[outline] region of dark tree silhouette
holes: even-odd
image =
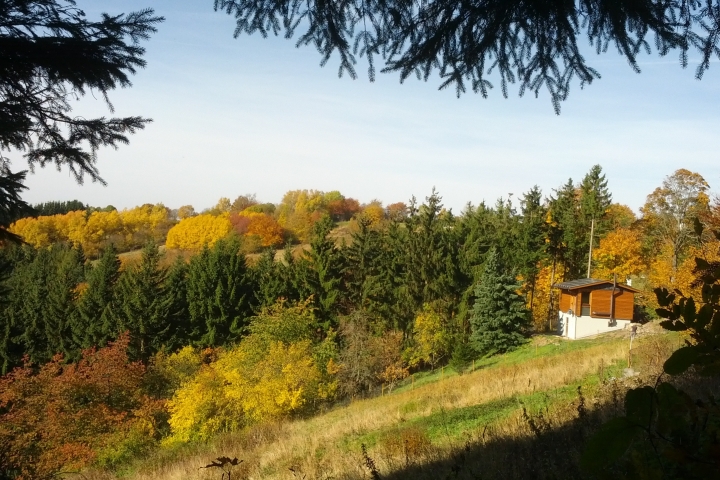
[[[509,83],[518,83],[521,96],[527,89],[537,95],[542,88],[549,91],[556,113],[560,112],[560,102],[566,99],[572,82],[577,80],[581,86],[601,77],[599,72],[588,65],[579,43],[584,36],[599,54],[612,47],[627,58],[632,69],[639,72],[637,56],[654,44],[660,56],[677,51],[682,67],[687,66],[689,50],[697,49],[702,57],[695,73],[699,79],[708,68],[711,57],[720,55],[720,3],[716,0],[587,0],[574,1],[514,0],[342,0],[338,1],[292,0],[215,0],[215,8],[236,17],[235,37],[242,33],[266,35],[283,33],[288,39],[302,29],[296,45],[314,45],[321,55],[323,66],[336,51],[340,60],[339,74],[347,73],[355,78],[357,57],[368,57],[370,80],[375,78],[375,57],[381,57],[386,62],[381,72],[398,72],[402,81],[414,74],[426,80],[437,73],[442,81],[440,88],[454,86],[459,96],[469,88],[486,96],[493,85],[488,79],[494,74],[499,78],[503,94],[507,96]]]

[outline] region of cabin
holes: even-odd
[[[612,331],[624,329],[633,321],[634,307],[634,296],[639,291],[627,285],[605,280],[586,278],[559,283],[552,286],[561,290],[559,310],[559,334],[572,340]]]

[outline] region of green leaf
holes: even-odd
[[[652,418],[654,397],[655,393],[652,387],[647,386],[639,388],[632,389],[627,392],[625,399],[625,407],[627,419],[639,426],[648,428]]]
[[[618,417],[612,419],[600,427],[600,429],[589,439],[581,456],[581,467],[588,472],[596,471],[615,463],[619,458],[623,456],[635,437],[641,430],[625,417]]]
[[[677,375],[686,371],[690,366],[694,364],[698,357],[699,353],[695,346],[687,346],[676,350],[664,364],[663,368],[665,372],[671,375]]]

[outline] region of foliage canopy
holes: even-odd
[[[585,35],[597,53],[604,53],[612,46],[627,59],[632,69],[639,72],[638,55],[653,43],[661,56],[678,51],[681,65],[686,67],[690,50],[698,50],[702,56],[695,75],[700,79],[708,68],[711,56],[718,56],[720,5],[717,1],[651,0],[583,0],[576,2],[555,2],[511,0],[430,1],[382,0],[306,1],[292,0],[215,0],[215,9],[236,17],[235,36],[258,33],[262,35],[283,33],[288,39],[301,29],[297,45],[314,45],[322,57],[321,65],[325,65],[336,52],[340,58],[339,76],[346,72],[355,79],[357,57],[368,57],[370,80],[375,78],[375,58],[380,57],[386,62],[382,72],[398,72],[402,81],[413,75],[426,80],[436,73],[441,79],[440,89],[453,86],[459,95],[469,88],[485,96],[493,85],[488,78],[497,72],[503,94],[507,96],[509,83],[518,83],[521,96],[527,89],[536,94],[547,88],[557,114],[560,109],[560,102],[566,99],[572,82],[576,80],[583,86],[600,77],[599,72],[587,64],[579,39]]]

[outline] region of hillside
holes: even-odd
[[[549,336],[536,336],[531,343],[507,355],[477,361],[474,371],[459,375],[448,368],[410,378],[390,393],[349,403],[312,418],[254,427],[241,433],[220,438],[208,445],[196,445],[158,452],[151,458],[139,464],[129,478],[136,480],[154,479],[219,478],[220,471],[198,470],[217,456],[237,457],[244,461],[233,471],[233,478],[369,478],[368,458],[384,476],[394,473],[402,476],[403,468],[425,466],[419,469],[433,479],[450,472],[434,471],[430,464],[442,464],[458,453],[497,439],[524,438],[530,434],[529,422],[522,420],[524,407],[530,415],[540,415],[540,421],[558,427],[577,416],[580,386],[586,409],[596,409],[607,401],[608,386],[613,385],[617,393],[625,383],[636,384],[640,377],[623,378],[628,359],[627,334],[620,333],[592,339],[572,342]],[[678,341],[675,336],[655,333],[638,340],[633,349],[633,364],[643,375],[651,375],[659,368],[658,359],[664,358]],[[363,460],[362,447],[367,448],[368,457]]]

